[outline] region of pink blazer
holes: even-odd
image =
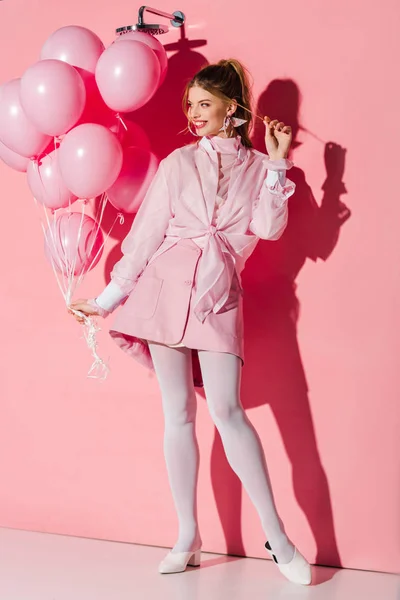
[[[211,312],[218,313],[226,304],[230,297],[233,278],[236,273],[240,283],[240,273],[260,238],[274,240],[279,238],[286,226],[288,217],[287,200],[294,193],[295,184],[286,178],[283,187],[278,179],[272,187],[265,182],[268,170],[278,171],[290,169],[294,164],[287,159],[273,161],[266,155],[254,149],[245,148],[237,137],[237,158],[231,174],[227,198],[220,211],[217,222],[213,225],[212,220],[218,183],[218,157],[209,139],[205,136],[197,144],[182,146],[161,161],[156,175],[136,216],[131,229],[122,244],[123,257],[116,264],[111,274],[112,279],[121,289],[124,296],[131,293],[144,270],[161,255],[184,239],[200,240],[203,250],[198,266],[196,294],[194,302],[194,313],[201,323]],[[143,293],[142,302],[147,303]]]
[[[203,137],[199,143],[178,148],[162,161],[130,230],[122,245],[123,258],[113,268],[111,286],[121,292],[120,300],[129,295],[124,307],[119,311],[110,331],[112,338],[124,351],[149,368],[153,366],[146,340],[172,345],[180,342],[191,348],[230,352],[243,358],[243,332],[241,271],[260,238],[274,240],[279,238],[286,226],[288,215],[287,200],[294,193],[295,185],[289,179],[276,177],[276,182],[272,186],[266,180],[268,170],[280,171],[290,169],[294,163],[286,159],[271,161],[267,155],[242,145],[238,135],[236,162],[231,173],[227,197],[213,225],[212,220],[218,183],[218,156],[208,138]]]

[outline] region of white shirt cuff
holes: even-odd
[[[116,309],[122,301],[127,295],[121,289],[112,279],[110,282],[99,296],[95,299],[97,304],[102,308],[110,312]]]
[[[278,180],[280,184],[283,188],[284,187],[286,183],[286,170],[282,170],[276,171],[268,170],[265,182],[268,187],[274,187]]]

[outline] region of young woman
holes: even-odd
[[[250,88],[246,69],[233,58],[202,68],[187,85],[183,100],[189,130],[199,138],[198,142],[176,149],[162,161],[122,247],[123,256],[113,269],[110,283],[96,299],[75,301],[70,307],[85,314],[106,316],[126,299],[109,333],[119,346],[143,364],[154,369],[160,386],[165,423],[164,450],[169,480],[179,524],[178,540],[158,568],[161,573],[175,573],[200,564],[201,539],[198,525],[196,496],[199,458],[195,429],[196,407],[195,384],[204,386],[210,414],[220,434],[228,461],[253,502],[268,540],[265,546],[282,573],[293,582],[306,585],[311,582],[311,566],[288,538],[276,510],[261,441],[243,409],[240,398],[240,380],[243,361],[243,332],[241,270],[260,239],[278,240],[286,226],[288,215],[287,201],[296,187],[285,175],[294,163],[287,159],[292,137],[291,127],[281,122],[264,117],[267,155],[253,149],[248,135],[252,121]],[[199,380],[193,377],[194,357],[200,366]]]

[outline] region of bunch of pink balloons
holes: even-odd
[[[68,208],[78,199],[87,199],[106,194],[117,210],[136,213],[158,166],[157,158],[150,151],[146,134],[139,126],[122,117],[120,113],[136,111],[150,100],[164,80],[167,72],[167,55],[161,43],[149,34],[130,32],[120,37],[106,49],[98,36],[86,27],[67,26],[54,31],[41,48],[40,60],[28,68],[20,78],[12,80],[0,86],[0,159],[14,170],[26,172],[29,187],[36,200],[46,208],[55,211]],[[88,240],[99,254],[98,241],[93,241],[94,231],[99,235],[99,224],[85,217],[85,226],[80,228],[77,238],[77,220],[56,215],[54,231],[47,230],[46,255],[50,254],[57,269],[66,262],[61,255],[61,247],[68,247],[69,254],[75,243],[78,257],[87,256],[87,264],[79,259],[80,269],[94,265],[93,256],[87,250]],[[62,243],[51,244],[54,234],[62,231]]]

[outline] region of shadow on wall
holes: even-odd
[[[342,179],[345,163],[345,149],[334,143],[326,143],[324,151],[326,174],[321,204],[319,206],[301,168],[293,167],[287,175],[296,183],[296,192],[289,200],[289,223],[282,237],[276,241],[260,241],[243,272],[245,340],[245,362],[242,381],[242,402],[245,410],[267,404],[271,407],[292,467],[295,496],[308,521],[316,542],[317,552],[314,563],[322,565],[342,566],[336,540],[328,481],[319,456],[308,396],[308,389],[297,338],[297,323],[301,307],[296,292],[296,279],[307,258],[327,260],[338,243],[340,228],[350,216],[350,212],[340,199],[340,195],[346,192]],[[242,488],[240,482],[227,463],[219,434],[215,431],[211,468],[214,493],[226,539],[228,553],[244,555],[240,524]],[[270,83],[260,97],[257,106],[258,114],[276,118],[292,126],[294,134],[293,150],[300,145],[296,138],[301,127],[299,123],[300,92],[296,83],[290,80],[275,80]],[[264,134],[265,128],[262,122],[257,120],[252,141],[256,149],[265,152]]]
[[[242,382],[242,401],[246,410],[269,403],[276,420],[292,467],[295,496],[307,519],[316,542],[317,552],[314,563],[322,565],[342,566],[336,542],[328,481],[319,456],[308,396],[308,389],[297,338],[297,324],[300,306],[296,293],[296,279],[307,258],[327,260],[338,243],[340,229],[351,213],[339,198],[346,192],[343,182],[346,150],[332,142],[325,144],[324,153],[326,176],[321,204],[317,203],[303,171],[296,166],[291,169],[289,176],[296,184],[296,193],[289,200],[290,219],[287,228],[279,241],[260,241],[243,274],[245,334],[245,363]],[[127,117],[145,128],[152,150],[161,160],[176,148],[192,141],[191,135],[177,133],[186,127],[186,120],[181,108],[181,100],[185,84],[208,61],[193,49],[206,44],[205,40],[188,41],[182,27],[181,38],[177,43],[166,45],[167,51],[177,51],[169,60],[168,74],[164,83],[148,104]],[[227,463],[219,434],[215,428],[211,467],[212,485],[226,540],[227,554],[245,555],[241,531],[241,510],[242,490],[240,482]],[[294,134],[292,154],[298,146],[300,93],[297,84],[290,80],[275,80],[269,84],[258,100],[257,113],[277,118],[292,126]],[[265,152],[264,125],[257,119],[252,142],[257,150]],[[119,243],[109,254],[105,267],[106,280],[121,254]],[[128,215],[123,226],[116,226],[113,234],[120,242],[129,231],[133,218]],[[110,205],[104,214],[103,226],[107,232],[117,213]]]

